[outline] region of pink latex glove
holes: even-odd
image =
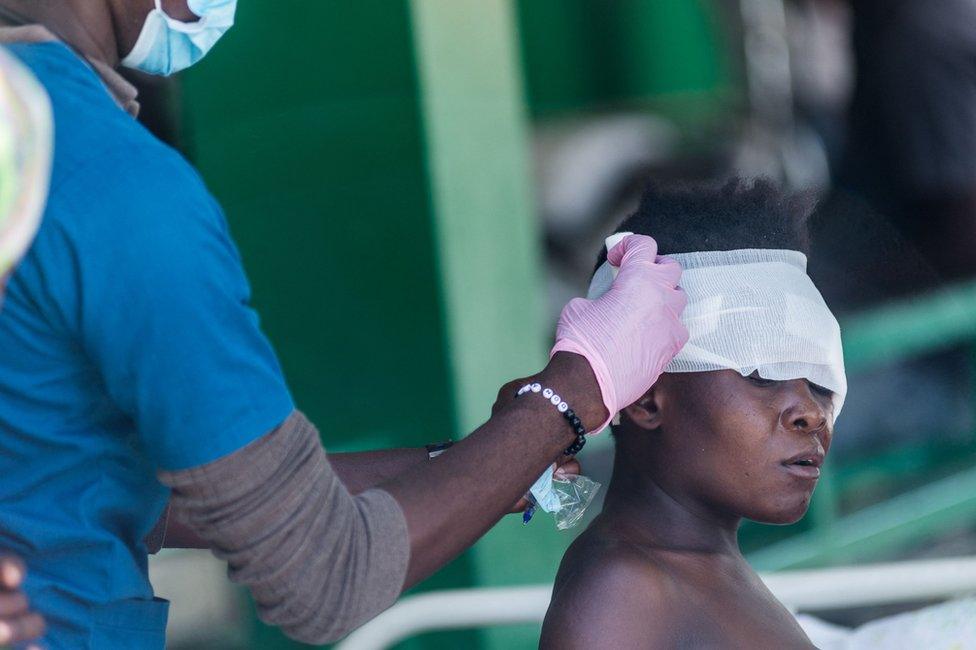
[[[561,351],[579,354],[588,360],[597,379],[609,417],[596,431],[604,429],[617,412],[636,401],[648,390],[688,339],[688,332],[679,318],[688,300],[678,284],[682,269],[675,260],[657,255],[657,244],[650,236],[629,235],[608,252],[608,262],[620,269],[609,290],[597,300],[574,298],[562,311],[557,328],[556,342],[549,356]]]

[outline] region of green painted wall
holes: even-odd
[[[336,447],[351,448],[365,444],[422,443],[450,432],[453,416],[449,400],[443,398],[448,374],[443,352],[444,333],[438,295],[410,31],[403,1],[321,2],[278,0],[241,4],[237,24],[211,56],[184,77],[185,123],[189,153],[226,211],[253,284],[255,303],[279,354],[297,400]]]

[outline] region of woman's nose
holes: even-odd
[[[800,433],[809,433],[818,431],[826,428],[828,415],[827,408],[814,394],[811,388],[805,380],[790,381],[789,403],[782,416],[782,424],[786,429]]]

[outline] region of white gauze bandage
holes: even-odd
[[[839,325],[806,272],[806,256],[798,251],[765,249],[743,249],[727,251],[694,252],[668,255],[683,267],[680,285],[689,299],[681,319],[689,331],[688,342],[666,368],[664,372],[696,372],[732,369],[747,377],[754,372],[765,379],[781,381],[802,378],[833,391],[834,419],[842,409],[847,390]],[[595,300],[608,290],[618,270],[606,262],[594,274],[587,297]],[[618,233],[606,239],[608,251],[630,233]]]

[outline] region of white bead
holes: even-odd
[[[565,413],[568,409],[568,404],[564,401],[563,401],[558,404],[557,408],[560,413]]]
[[[535,393],[539,393],[542,389],[542,388],[541,384],[537,383],[533,383],[530,387],[531,391]]]
[[[550,402],[554,405],[558,406],[562,400],[561,401],[561,397],[557,394],[553,394],[550,398]]]
[[[517,394],[520,396],[528,392],[529,392],[530,388],[527,384],[526,386],[524,386],[519,389]]]
[[[551,398],[554,393],[554,392],[551,388],[547,388],[543,390],[542,395],[547,399]]]

